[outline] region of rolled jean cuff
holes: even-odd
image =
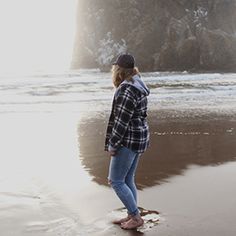
[[[138,209],[137,209],[133,212],[128,212],[128,214],[132,216],[136,216],[140,214]]]

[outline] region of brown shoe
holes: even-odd
[[[113,224],[121,224],[126,222],[130,220],[131,218],[131,217],[129,214],[127,217],[117,220],[112,221]]]
[[[144,220],[142,219],[140,215],[138,216],[131,217],[131,219],[123,223],[121,223],[121,228],[124,229],[128,230],[135,229],[143,225],[144,224]]]

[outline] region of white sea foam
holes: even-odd
[[[71,71],[60,73],[39,74],[16,77],[0,77],[0,103],[1,105],[0,112],[32,112],[77,111],[85,109],[110,109],[110,104],[114,91],[111,80],[111,73],[103,73],[96,69],[91,70],[85,70]],[[143,79],[151,89],[151,93],[149,97],[149,104],[152,109],[162,110],[171,109],[182,111],[201,109],[199,110],[228,113],[236,113],[236,74],[232,73],[224,74],[216,73],[206,74],[195,74],[171,72],[153,72],[151,73],[143,73]]]

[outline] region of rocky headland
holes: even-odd
[[[186,71],[236,71],[236,0],[144,0],[78,0],[77,13],[77,28],[72,63],[72,69],[85,68],[99,68],[102,70],[108,70],[112,61],[119,53],[126,52],[132,53],[135,57],[139,68],[143,71]]]

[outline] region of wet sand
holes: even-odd
[[[229,235],[234,235],[236,231],[236,227],[233,220],[236,215],[236,201],[234,198],[236,191],[232,188],[236,182],[233,178],[236,166],[236,135],[235,131],[236,127],[236,120],[231,117],[227,117],[212,115],[193,117],[195,116],[183,117],[174,117],[167,113],[158,114],[160,113],[153,111],[149,113],[149,122],[151,133],[151,145],[148,151],[142,157],[137,172],[136,178],[139,191],[139,204],[147,209],[156,210],[161,212],[161,221],[158,226],[145,233],[145,235],[218,235],[226,234]],[[103,138],[106,121],[106,117],[98,114],[90,119],[82,120],[78,127],[81,160],[84,167],[90,174],[95,182],[101,185],[108,186],[107,181],[107,167],[109,164],[109,158],[103,151]],[[115,228],[105,233],[104,232],[100,235],[115,235],[119,229]],[[130,233],[119,231],[119,235],[137,235],[134,232]]]
[[[167,117],[163,118],[153,111],[149,117],[149,123],[151,134],[151,144],[149,149],[142,156],[138,171],[137,182],[139,189],[153,186],[161,183],[171,176],[181,175],[184,170],[190,165],[198,165],[202,166],[213,165],[219,165],[223,163],[236,160],[236,154],[235,135],[236,121],[230,118],[220,117],[204,117],[198,118],[194,117],[186,118],[175,118]],[[109,166],[109,158],[100,158],[108,156],[103,152],[105,130],[107,117],[97,114],[90,119],[86,119],[81,121],[78,127],[78,133],[81,159],[84,166],[89,172],[93,178],[98,184],[107,185],[106,174],[103,168]]]
[[[236,227],[234,220],[236,216],[235,184],[236,156],[236,119],[232,117],[218,117],[211,115],[204,117],[175,117],[150,111],[149,122],[151,130],[151,145],[148,151],[142,156],[137,173],[137,183],[139,190],[139,206],[151,210],[156,210],[160,212],[160,223],[143,234],[135,231],[125,231],[110,223],[111,219],[115,217],[114,210],[123,207],[107,183],[107,176],[109,157],[103,150],[104,136],[108,113],[101,113],[66,114],[59,113],[45,114],[2,114],[0,118],[0,139],[1,143],[0,156],[1,160],[0,173],[0,230],[3,235],[28,235],[32,236],[55,235],[73,236],[78,235],[152,235],[197,236],[202,235],[210,236],[235,235]]]

